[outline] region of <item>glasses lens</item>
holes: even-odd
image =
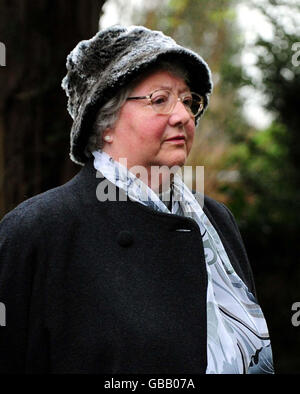
[[[202,111],[203,107],[203,98],[199,95],[195,93],[192,93],[190,103],[191,101],[190,109],[193,115],[196,116]]]
[[[156,90],[158,91],[154,91],[151,95],[151,103],[154,110],[159,113],[165,114],[169,112],[171,108],[172,102],[171,92],[164,90]]]
[[[176,95],[172,91],[164,90],[156,90],[150,95],[151,103],[153,110],[161,114],[166,114],[170,113],[176,104],[177,100]],[[190,93],[180,99],[184,105],[189,112],[192,116],[196,116],[202,111],[203,107],[203,98],[196,93]]]

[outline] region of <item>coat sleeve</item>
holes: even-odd
[[[26,209],[16,208],[4,217],[0,223],[0,300],[2,307],[2,324],[0,328],[0,373],[25,373],[35,369],[31,362],[32,355],[38,352],[38,346],[42,345],[41,336],[41,330],[43,303],[42,285],[40,264],[43,259],[41,252],[42,249],[38,235],[40,229],[33,217]]]

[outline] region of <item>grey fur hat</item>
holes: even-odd
[[[62,86],[68,98],[68,110],[73,120],[70,141],[70,157],[75,163],[83,165],[88,159],[84,153],[98,110],[121,88],[132,81],[150,66],[161,60],[166,60],[179,63],[183,65],[188,74],[191,89],[204,97],[204,109],[198,118],[202,115],[208,103],[208,96],[211,92],[212,86],[210,70],[202,58],[194,52],[177,44],[173,39],[158,31],[150,30],[142,26],[125,27],[121,26],[113,26],[99,32],[90,39],[79,42],[67,58],[67,73],[62,82]]]

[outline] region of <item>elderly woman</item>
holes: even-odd
[[[211,374],[273,373],[272,354],[267,325],[257,300],[251,270],[239,231],[232,215],[225,206],[201,194],[191,192],[174,169],[179,169],[184,165],[192,147],[196,126],[207,105],[212,86],[209,68],[200,56],[159,32],[136,26],[128,28],[117,26],[98,32],[92,39],[80,42],[67,58],[68,72],[62,83],[68,97],[68,109],[74,121],[71,134],[71,159],[83,167],[76,177],[64,185],[23,202],[3,219],[0,226],[0,301],[6,306],[6,326],[0,328],[0,372],[66,373],[180,373]]]

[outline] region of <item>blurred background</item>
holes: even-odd
[[[66,109],[67,100],[60,85],[65,73],[66,56],[80,40],[91,38],[99,29],[118,23],[126,25],[142,24],[150,28],[160,30],[176,39],[179,43],[196,51],[206,60],[212,70],[214,89],[207,112],[198,125],[195,143],[187,165],[205,165],[205,193],[225,203],[233,212],[237,220],[252,264],[259,300],[267,320],[272,341],[276,373],[300,373],[300,328],[292,325],[292,304],[300,301],[300,166],[300,5],[298,0],[154,0],[150,2],[146,0],[0,0],[0,41],[6,46],[5,65],[0,65],[0,218],[22,201],[36,194],[66,182],[81,169],[69,160],[69,135],[71,120]]]

